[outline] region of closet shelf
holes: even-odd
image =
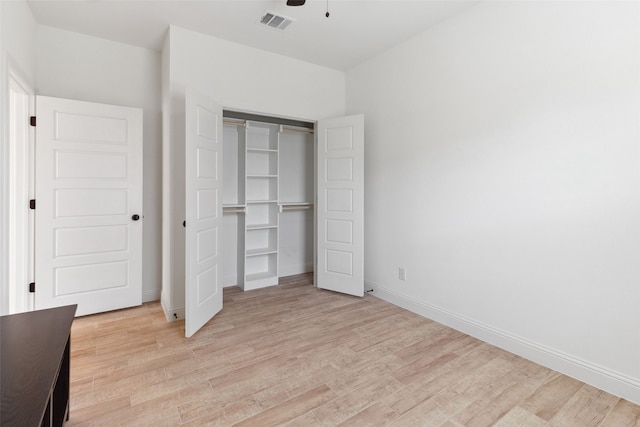
[[[254,256],[271,254],[273,253],[277,253],[277,249],[271,248],[265,247],[267,248],[260,248],[248,250],[246,252],[246,256],[249,257]]]
[[[276,200],[249,200],[248,199],[247,204],[262,204],[275,203],[279,202]]]
[[[279,208],[279,212],[281,213],[285,211],[306,210],[312,210],[315,206],[311,204],[292,204],[290,205],[280,205]]]

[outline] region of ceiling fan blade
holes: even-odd
[[[287,6],[300,6],[304,5],[306,0],[287,0]]]

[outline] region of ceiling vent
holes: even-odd
[[[276,29],[283,31],[289,27],[289,25],[296,21],[292,18],[270,11],[266,10],[263,14],[261,18],[256,22],[258,23]]]

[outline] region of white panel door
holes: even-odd
[[[186,146],[186,192],[185,281],[185,335],[190,337],[222,309],[223,300],[221,239],[222,235],[222,121],[222,108],[197,92],[186,91]]]
[[[38,96],[36,100],[37,121],[36,134],[36,154],[35,277],[36,283],[35,308],[40,309],[70,304],[78,304],[77,315],[85,315],[142,304],[142,109]]]
[[[363,241],[364,219],[364,117],[360,115],[318,121],[317,190],[317,260],[316,285],[320,288],[360,296],[364,296],[364,246]]]

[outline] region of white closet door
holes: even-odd
[[[190,337],[222,309],[223,299],[221,239],[222,231],[222,108],[204,96],[194,91],[186,91],[186,146],[186,188],[185,285],[185,336]]]
[[[41,309],[70,304],[78,304],[77,315],[84,315],[138,305],[142,302],[142,110],[131,108],[38,96],[36,100],[37,116],[36,141],[36,161],[35,270],[36,284],[35,307]]]
[[[364,249],[363,240],[364,218],[364,117],[360,115],[318,121],[317,190],[317,260],[316,285],[320,288],[358,296],[364,296]]]

